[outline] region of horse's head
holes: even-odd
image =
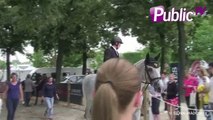
[[[140,76],[142,80],[142,84],[143,83],[146,85],[151,85],[155,88],[159,87],[158,81],[161,79],[160,70],[158,62],[158,60],[160,56],[160,54],[159,54],[155,57],[150,57],[149,53],[148,53],[145,60],[142,60],[135,64],[139,71]]]

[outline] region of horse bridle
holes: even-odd
[[[146,85],[145,90],[149,87],[148,86],[152,84],[152,82],[153,80],[153,83],[158,82],[159,79],[161,79],[161,77],[151,78],[150,74],[148,70],[147,64],[145,64],[145,70],[146,72],[145,77],[145,81],[142,81],[142,83],[144,83]],[[148,79],[147,77],[148,75]],[[157,81],[156,82],[156,80],[157,80]]]

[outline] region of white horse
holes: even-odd
[[[86,105],[84,117],[87,119],[91,118],[91,114],[90,114],[92,106],[93,100],[93,94],[95,90],[96,74],[90,74],[86,76],[83,81],[82,84],[83,95],[86,103]]]
[[[161,78],[160,73],[160,71],[157,62],[160,56],[160,55],[155,56],[157,57],[151,58],[150,57],[148,53],[145,60],[140,60],[139,62],[135,63],[135,66],[138,68],[141,79],[141,82],[144,83],[143,90],[145,91],[149,84],[154,85],[154,87],[158,87],[158,85],[157,84],[153,84]],[[86,106],[85,113],[84,117],[88,120],[92,119],[91,118],[91,113],[93,97],[95,89],[96,78],[96,74],[89,74],[91,75],[87,75],[83,81],[82,86],[84,99],[86,100]],[[136,120],[140,120],[141,112],[141,108],[138,108],[133,116],[133,119]]]

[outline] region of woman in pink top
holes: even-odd
[[[189,102],[190,96],[191,93],[196,91],[198,85],[198,81],[196,77],[194,77],[189,73],[187,73],[184,80],[184,85],[185,95],[186,103],[188,107],[188,108],[192,109],[196,109],[196,106],[194,107],[189,106]],[[190,119],[188,120],[196,120],[196,118],[197,110],[189,110],[189,117]]]

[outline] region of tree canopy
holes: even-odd
[[[177,23],[173,22],[161,23],[152,23],[149,14],[149,9],[154,6],[163,5],[167,11],[174,7],[178,8],[185,7],[190,10],[197,6],[207,6],[208,12],[207,17],[195,17],[193,22],[185,23],[186,37],[187,45],[185,49],[187,50],[187,57],[189,61],[196,59],[205,59],[209,62],[211,60],[212,48],[211,44],[207,44],[211,41],[212,23],[212,0],[205,0],[187,1],[181,0],[177,1],[167,0],[144,0],[140,1],[124,0],[84,0],[80,1],[68,0],[36,0],[32,1],[28,0],[0,0],[0,43],[1,41],[0,47],[6,51],[6,49],[10,49],[10,54],[14,54],[17,51],[22,52],[25,45],[29,43],[34,47],[35,53],[29,57],[31,59],[35,66],[57,66],[58,74],[60,71],[60,66],[79,66],[83,64],[84,71],[86,68],[86,59],[95,57],[93,67],[98,67],[102,62],[103,49],[109,46],[109,42],[114,34],[121,31],[123,35],[131,35],[138,38],[138,42],[146,46],[150,52],[157,54],[159,51],[162,55],[161,64],[172,62],[178,60],[178,47],[179,49],[178,38]],[[128,59],[133,63],[143,56],[141,53],[127,53],[122,56]],[[97,55],[93,48],[102,49]],[[208,54],[201,54],[206,50]]]

